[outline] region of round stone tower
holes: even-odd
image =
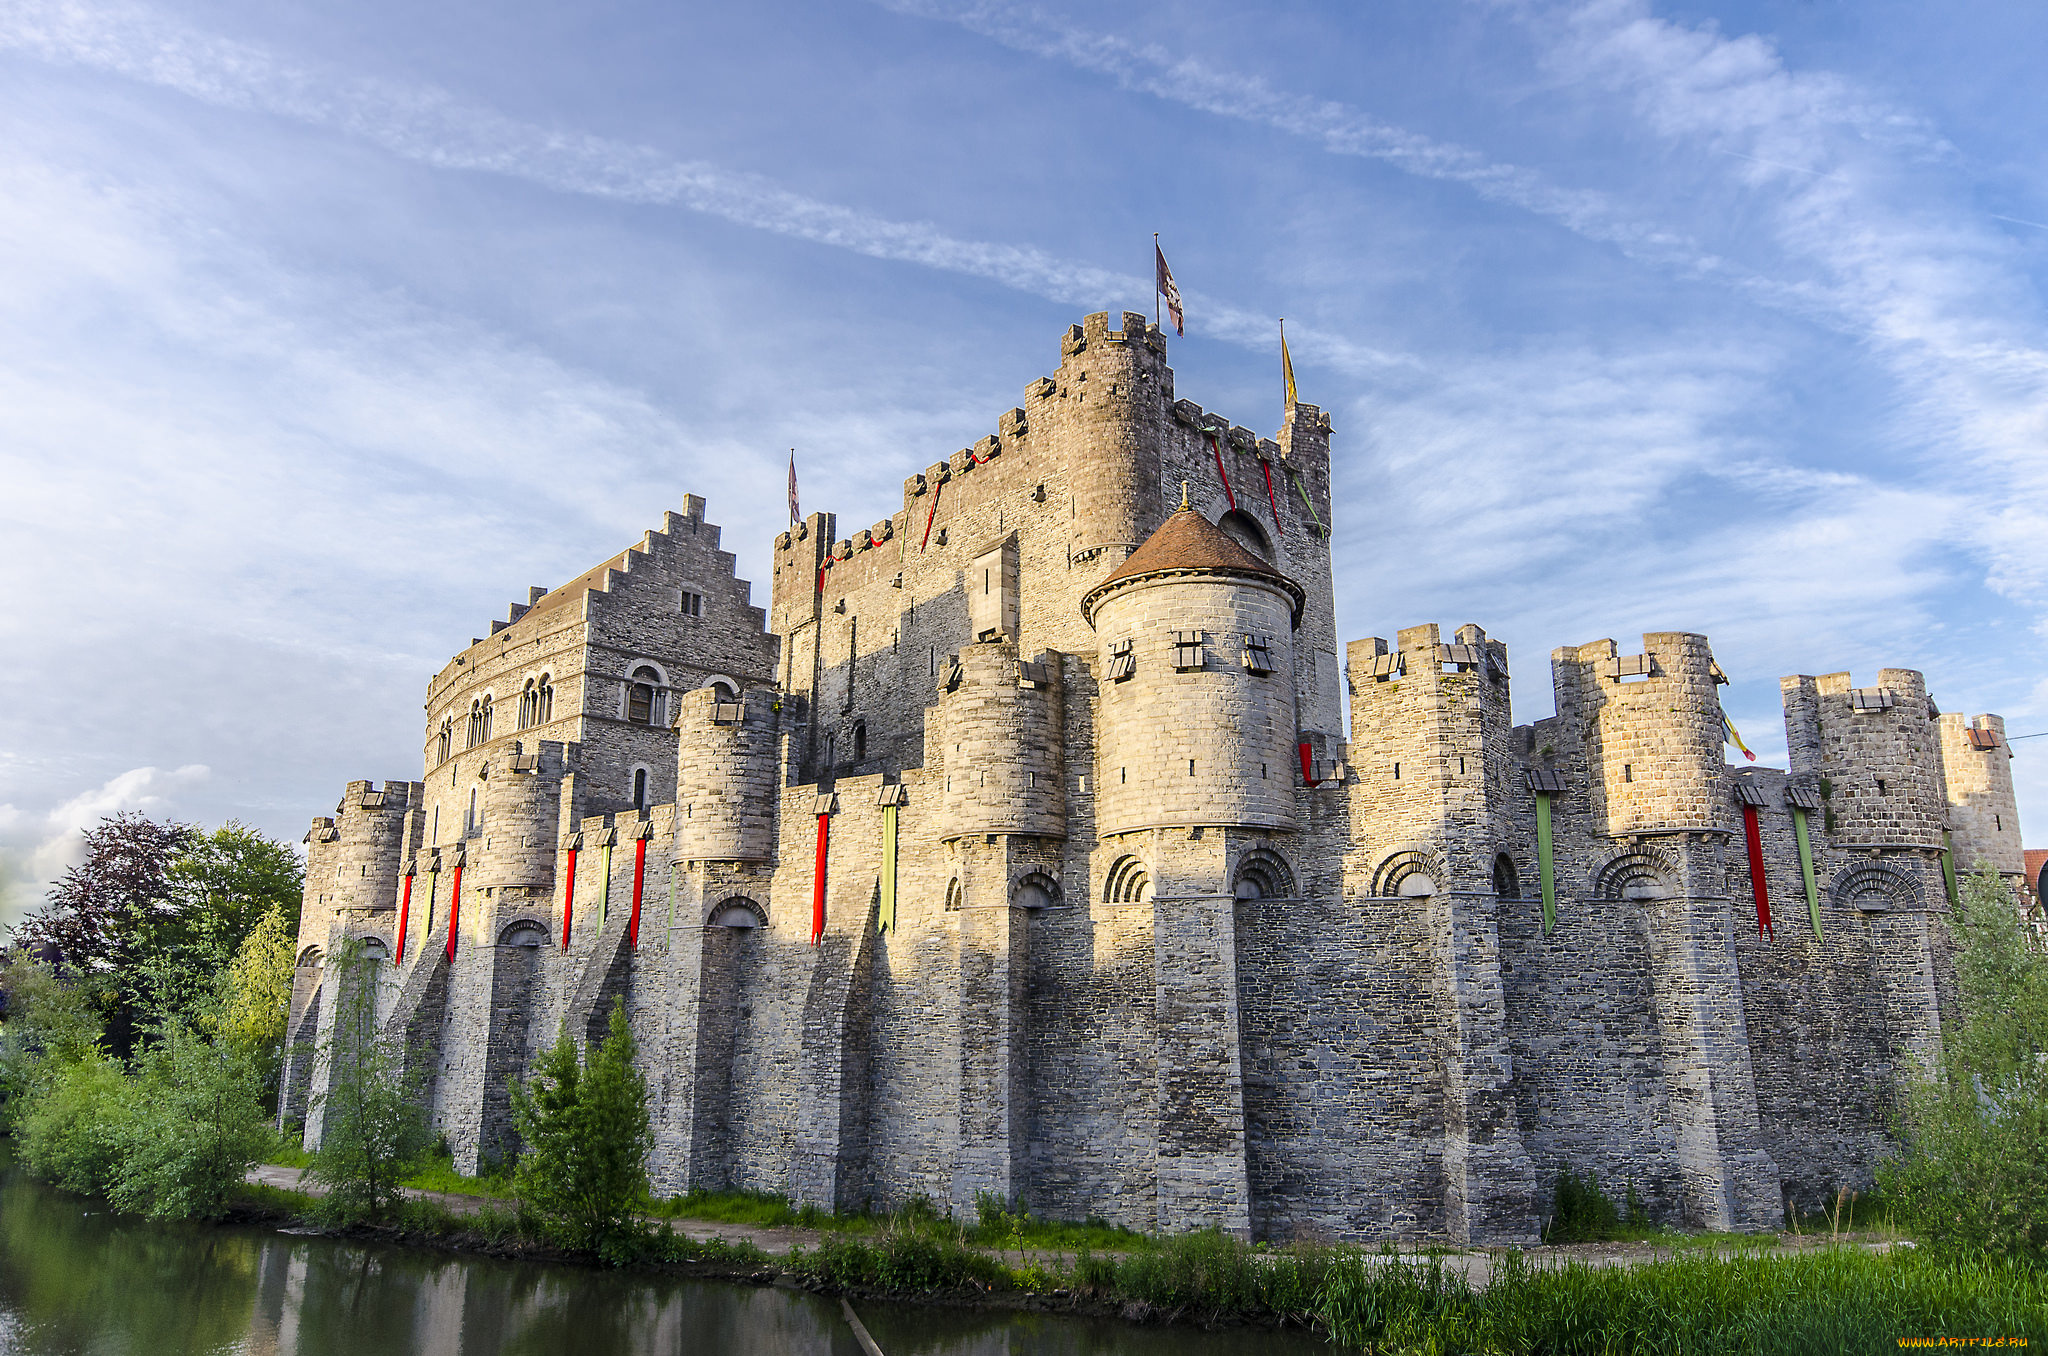
[[[1713,656],[1706,636],[1692,633],[1645,633],[1643,654],[1620,656],[1612,639],[1560,650],[1552,656],[1559,715],[1582,723],[1598,807],[1604,807],[1605,833],[1619,835],[1733,830],[1733,812],[1727,791],[1723,725]]]
[[[737,700],[721,701],[715,689],[704,688],[675,695],[678,750],[678,857],[692,861],[767,861],[774,852],[772,809],[774,804],[777,715],[773,691],[750,690]]]
[[[960,656],[958,680],[941,693],[938,716],[943,739],[942,839],[990,832],[1064,839],[1066,831],[1058,657],[1052,654],[1035,663],[1021,663],[1013,642],[1001,640],[970,645]]]
[[[1100,697],[1097,730],[1097,832],[1103,836],[1160,826],[1232,826],[1288,830],[1296,828],[1297,727],[1291,640],[1305,601],[1302,588],[1253,556],[1186,504],[1081,603],[1100,645]]]

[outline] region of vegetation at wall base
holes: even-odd
[[[322,1216],[335,1222],[361,1222],[386,1218],[400,1203],[400,1182],[423,1162],[435,1142],[423,1108],[420,1077],[409,1074],[375,1026],[376,960],[366,953],[361,942],[352,939],[335,948],[328,961],[335,975],[336,1009],[323,1053],[328,1069],[327,1089],[320,1095],[321,1138],[311,1157],[310,1177],[329,1188],[320,1205]]]
[[[1944,1024],[1941,1060],[1907,1083],[1895,1133],[1903,1152],[1882,1170],[1879,1181],[1927,1241],[1963,1255],[1990,1254],[2048,1266],[2048,960],[2039,934],[2019,917],[2008,885],[1987,871],[1965,880],[1951,926],[1961,1018]]]
[[[614,999],[607,1038],[593,1042],[587,1060],[582,1060],[566,1029],[552,1050],[537,1060],[529,1080],[512,1086],[513,1120],[523,1147],[513,1181],[521,1205],[567,1248],[592,1252],[616,1262],[629,1260],[646,1248],[646,1229],[636,1212],[648,1193],[647,1164],[653,1142],[646,1079],[635,1066],[636,1047],[621,999]]]

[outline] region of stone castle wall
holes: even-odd
[[[565,588],[532,593],[430,685],[424,782],[351,785],[338,815],[313,825],[286,1112],[319,1138],[320,1037],[337,995],[322,956],[349,934],[380,939],[379,1012],[466,1171],[514,1150],[506,1088],[561,1033],[589,1042],[623,1003],[652,1092],[655,1190],[752,1189],[847,1210],[924,1198],[968,1216],[984,1194],[1163,1231],[1212,1225],[1249,1236],[1528,1241],[1541,1228],[1559,1172],[1589,1172],[1673,1222],[1752,1229],[1870,1179],[1899,1073],[1935,1048],[1953,987],[1945,937],[1944,837],[2004,871],[2019,842],[2001,725],[1936,717],[1919,673],[1885,669],[1872,690],[1838,676],[1784,680],[1790,771],[1728,767],[1710,642],[1683,631],[1566,647],[1552,655],[1556,714],[1518,727],[1508,702],[1508,650],[1477,627],[1417,626],[1336,649],[1328,417],[1303,405],[1266,439],[1177,397],[1160,332],[1130,313],[1090,316],[1062,336],[1060,363],[979,441],[909,477],[898,510],[849,536],[816,512],[776,539],[769,607],[752,609],[700,501]],[[1171,519],[1187,542],[1235,542],[1292,583],[1190,557],[1123,579],[1117,571]],[[518,729],[518,692],[545,671],[557,690],[549,719]],[[633,720],[626,687],[637,665],[660,672],[659,713]],[[1755,813],[1772,928],[1757,917],[1745,823]],[[489,740],[467,747],[466,710],[488,691],[498,712]],[[1549,809],[1551,917],[1545,920],[1538,809]],[[1793,816],[1807,816],[1812,904]]]

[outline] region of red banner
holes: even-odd
[[[1210,439],[1221,481],[1231,510],[1236,511],[1234,495],[1228,479],[1223,460],[1220,453],[1220,444],[1216,436],[1212,432]]]
[[[409,874],[404,877],[396,937],[394,965],[402,963],[406,944],[410,895],[414,878]]]
[[[830,813],[819,813],[818,818],[815,861],[811,942],[815,946],[821,942],[825,924],[825,907]]]
[[[1261,465],[1269,498],[1269,506],[1272,512],[1277,535],[1284,536],[1284,526],[1278,513],[1276,497],[1273,490],[1270,472],[1270,463],[1262,458]]]
[[[445,951],[446,959],[452,964],[457,948],[457,931],[463,866],[459,864],[455,866],[453,875],[449,929]]]
[[[636,856],[632,899],[628,930],[629,947],[637,948],[637,937],[643,890],[645,857],[647,838],[636,839]]]
[[[577,849],[571,847],[568,851],[562,927],[562,948],[566,951],[570,945],[574,895],[576,882]]]
[[[1746,833],[1749,869],[1758,922],[1759,936],[1774,935],[1770,917],[1765,870],[1757,806],[1744,804],[1742,808]]]
[[[1302,742],[1298,745],[1303,781],[1308,786],[1313,787],[1319,784],[1319,779],[1312,774],[1312,744],[1308,742]]]

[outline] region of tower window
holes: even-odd
[[[549,674],[543,673],[538,680],[536,688],[536,707],[535,724],[543,724],[552,720],[554,691]]]
[[[1111,641],[1110,653],[1109,676],[1114,681],[1122,681],[1131,677],[1135,670],[1135,659],[1132,639]]]
[[[1204,666],[1205,654],[1204,633],[1200,631],[1175,631],[1175,666],[1177,671],[1188,671],[1200,669]]]
[[[1625,783],[1632,783],[1632,764],[1624,764],[1624,779]]]
[[[867,732],[864,720],[857,720],[853,726],[853,757],[855,762],[865,761],[866,756]]]
[[[468,837],[476,833],[480,826],[480,817],[477,788],[472,787],[465,819],[464,836]]]
[[[1887,785],[1886,781],[1880,778],[1876,780],[1877,793],[1881,796],[1888,795]]]
[[[1270,636],[1247,634],[1244,639],[1243,663],[1246,670],[1254,674],[1262,675],[1272,673],[1273,667],[1270,652]]]
[[[626,717],[629,722],[639,724],[665,724],[666,691],[657,672],[650,666],[642,665],[632,671],[627,694]]]
[[[436,764],[446,762],[452,753],[452,717],[446,717],[441,724],[436,743]]]
[[[690,617],[702,617],[703,597],[700,593],[685,590],[680,593],[680,615]]]
[[[1190,759],[1188,762],[1188,774],[1191,778],[1196,775],[1196,760]]]
[[[523,730],[536,723],[538,707],[538,692],[536,679],[528,679],[523,688],[517,710],[517,728]]]
[[[633,784],[633,804],[636,809],[644,810],[648,804],[648,773],[645,768],[635,769]]]

